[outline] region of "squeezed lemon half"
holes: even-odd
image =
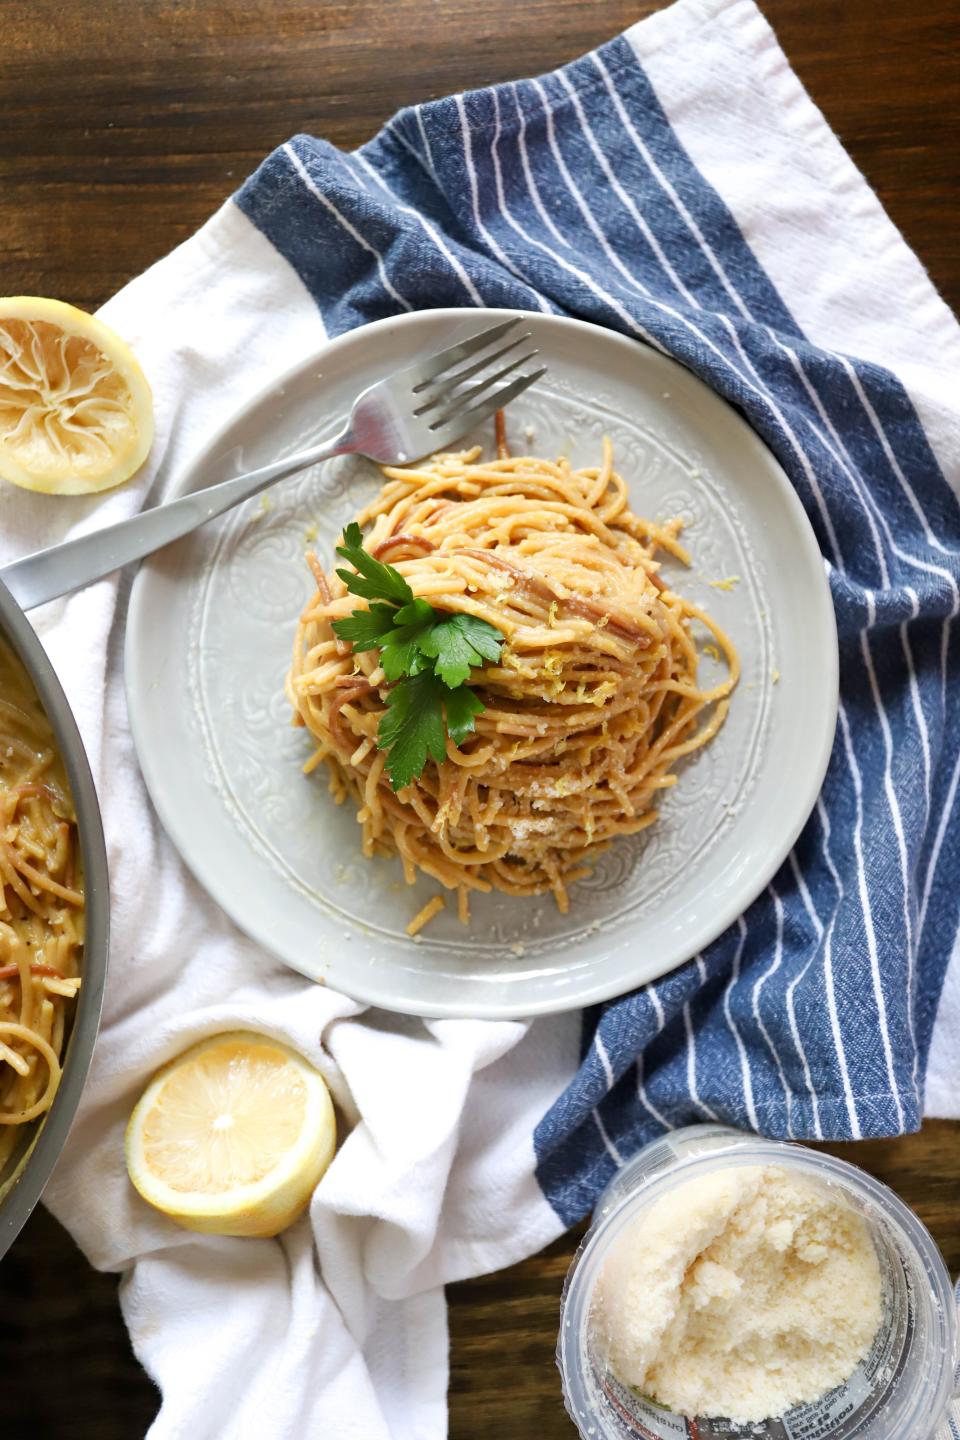
[[[126,1159],[130,1178],[144,1200],[189,1229],[226,1235],[274,1236],[302,1213],[335,1152],[336,1119],[324,1079],[304,1058],[280,1042],[252,1032],[228,1032],[198,1043],[157,1073],[133,1111],[126,1133]]]
[[[21,487],[50,494],[90,494],[113,488],[131,477],[143,464],[152,443],[154,431],[152,395],[145,377],[129,346],[98,318],[57,300],[22,296],[0,298],[0,476]]]

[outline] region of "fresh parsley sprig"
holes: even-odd
[[[374,558],[364,549],[359,524],[348,524],[336,553],[355,568],[336,570],[350,592],[368,601],[368,606],[332,623],[333,631],[356,652],[379,649],[381,667],[391,685],[378,729],[378,747],[387,751],[386,767],[396,792],[421,774],[429,756],[439,763],[444,757],[447,734],[458,746],[475,729],[475,719],[485,708],[476,693],[465,684],[474,668],[499,660],[504,637],[493,625],[466,613],[444,613],[417,597],[397,569]]]

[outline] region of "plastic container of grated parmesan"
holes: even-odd
[[[602,1197],[564,1285],[557,1355],[567,1409],[584,1440],[896,1440],[932,1440],[950,1399],[958,1347],[956,1310],[946,1267],[928,1231],[891,1190],[857,1168],[830,1155],[712,1125],[697,1125],[673,1132],[648,1146],[618,1173]],[[811,1395],[766,1419],[756,1418],[767,1394],[802,1392],[804,1383]],[[698,1395],[705,1413],[690,1414],[690,1404],[669,1408],[663,1393]],[[702,1397],[712,1394],[745,1412],[728,1419]],[[684,1329],[666,1330],[661,1312]]]

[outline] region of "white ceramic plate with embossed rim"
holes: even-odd
[[[256,500],[146,561],[134,582],[127,627],[126,676],[131,724],[144,776],[160,818],[193,873],[242,929],[298,971],[374,1005],[427,1016],[517,1017],[568,1009],[621,994],[687,961],[729,926],[766,885],[789,851],[815,803],[829,759],[836,718],[838,676],[835,619],[818,544],[792,487],[774,457],[737,412],[688,371],[648,347],[584,322],[532,313],[527,319],[550,375],[509,409],[508,431],[515,448],[592,463],[607,433],[637,512],[663,517],[682,512],[694,566],[670,571],[689,596],[709,608],[738,644],[744,671],[726,723],[715,741],[686,763],[653,828],[613,845],[573,890],[570,915],[560,916],[551,898],[474,897],[472,925],[464,930],[450,905],[415,944],[405,934],[406,923],[439,887],[426,877],[408,889],[397,860],[363,858],[353,806],[334,806],[323,775],[302,776],[310,745],[304,731],[292,728],[283,688],[297,617],[312,588],[304,551],[315,547],[327,563],[343,525],[378,486],[375,466],[347,456],[277,486],[266,506]],[[381,376],[509,312],[436,310],[375,322],[326,345],[268,388],[220,431],[175,488],[182,493],[276,458],[336,430],[358,392]],[[738,575],[730,590],[710,585]]]

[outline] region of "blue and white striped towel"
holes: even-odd
[[[830,579],[840,634],[842,686],[838,736],[820,804],[789,861],[739,924],[678,973],[588,1017],[579,1075],[537,1128],[540,1181],[566,1220],[581,1216],[620,1158],[666,1125],[718,1116],[783,1137],[895,1134],[918,1126],[936,1009],[958,928],[960,812],[954,805],[960,769],[960,529],[955,417],[930,428],[893,366],[906,342],[924,368],[960,379],[957,328],[827,133],[813,134],[831,166],[803,191],[790,171],[814,114],[793,82],[793,111],[777,115],[779,97],[737,78],[729,161],[755,171],[737,214],[706,163],[715,157],[698,125],[717,126],[719,74],[710,73],[711,93],[689,96],[680,125],[668,109],[678,43],[696,42],[698,83],[717,40],[694,29],[709,7],[722,41],[736,23],[761,40],[765,27],[747,6],[683,6],[549,76],[454,97],[403,112],[351,156],[304,135],[272,155],[236,197],[241,208],[290,262],[313,296],[331,335],[397,311],[444,305],[533,306],[594,321],[665,349],[743,410],[788,471],[815,528]],[[847,254],[820,242],[819,216],[843,199],[852,212]],[[771,147],[786,119],[796,126],[792,144],[770,171]],[[886,346],[879,337],[878,311],[899,334]],[[756,233],[770,206],[779,233]]]
[[[822,797],[794,852],[762,896],[729,932],[678,972],[589,1014],[521,1024],[411,1021],[374,1015],[279,969],[234,931],[186,875],[147,809],[126,735],[117,659],[107,644],[118,601],[113,581],[58,607],[41,621],[100,771],[118,904],[111,995],[92,1085],[48,1201],[99,1266],[129,1271],[122,1298],[137,1351],[165,1393],[153,1437],[299,1436],[322,1424],[327,1433],[381,1440],[442,1435],[446,1370],[442,1283],[520,1259],[586,1213],[620,1161],[667,1127],[713,1117],[782,1137],[858,1137],[914,1130],[924,1114],[960,1115],[960,811],[955,804],[960,770],[960,329],[788,66],[753,0],[684,0],[558,73],[403,110],[355,154],[302,135],[276,151],[202,232],[111,301],[105,315],[136,343],[157,391],[160,435],[153,469],[100,507],[97,523],[131,512],[195,454],[214,423],[327,334],[405,310],[446,305],[532,307],[583,317],[664,348],[743,410],[792,478],[818,536],[836,605],[842,660],[840,724]],[[277,1244],[189,1239],[133,1200],[118,1159],[123,1121],[149,1070],[198,1034],[230,1024],[268,1024],[325,1066],[353,1130],[317,1192],[310,1218]],[[30,549],[42,513],[27,496],[0,526],[0,548]],[[90,645],[101,644],[108,688],[91,687]],[[160,914],[146,938],[138,900],[150,887]]]

